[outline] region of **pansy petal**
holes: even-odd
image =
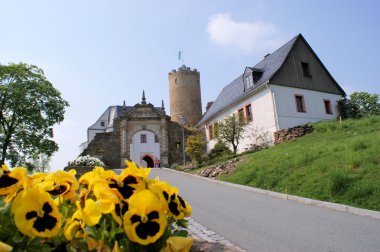
[[[192,246],[193,240],[192,238],[185,237],[181,237],[171,236],[173,237],[169,237],[166,241],[166,245],[165,248],[160,252],[189,252]]]

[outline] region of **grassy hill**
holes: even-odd
[[[297,140],[281,144],[265,150],[244,156],[243,160],[238,166],[234,173],[220,178],[225,181],[311,198],[320,200],[340,203],[367,209],[380,210],[380,117],[373,117],[360,120],[347,120],[340,123],[336,121],[322,122],[313,124],[315,131]]]

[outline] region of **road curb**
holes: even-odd
[[[273,197],[280,198],[285,200],[289,200],[308,205],[318,206],[319,207],[331,209],[338,211],[345,212],[356,215],[360,216],[369,217],[375,219],[380,220],[380,212],[376,211],[358,208],[353,207],[346,205],[316,200],[297,196],[275,192],[267,190],[252,187],[241,185],[231,183],[217,180],[204,177],[197,175],[175,170],[167,168],[161,168],[171,172],[182,174],[189,176],[194,177],[198,179],[205,180],[213,183],[220,184],[234,188],[266,195]]]

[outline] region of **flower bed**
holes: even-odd
[[[101,167],[97,167],[76,179],[74,170],[49,173],[36,173],[28,176],[26,169],[21,167],[10,170],[4,165],[0,168],[0,251],[22,250],[33,251],[155,251],[190,251],[192,240],[185,229],[187,223],[184,218],[190,216],[192,211],[191,207],[178,193],[178,189],[159,179],[149,180],[150,168],[138,168],[134,163],[126,162],[127,168],[118,175],[111,170],[106,170]]]

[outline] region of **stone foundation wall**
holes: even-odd
[[[81,156],[89,155],[98,158],[104,162],[106,166],[108,166],[111,168],[119,168],[121,164],[120,163],[120,144],[118,139],[113,132],[109,132],[105,133],[97,133],[86,149],[79,155]]]
[[[303,125],[281,130],[274,133],[274,140],[275,144],[279,144],[280,143],[285,142],[296,139],[314,131],[313,126],[305,124],[307,125]]]

